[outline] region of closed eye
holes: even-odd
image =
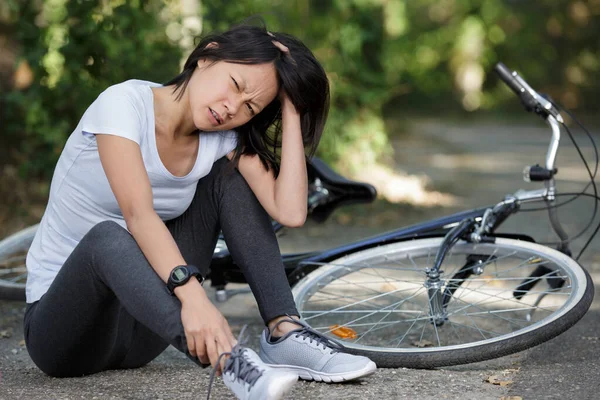
[[[232,77],[231,78],[235,85],[237,90],[238,90],[239,92],[240,88],[236,80]]]
[[[248,103],[247,102],[247,107],[251,115],[255,115],[255,112],[251,105]],[[240,91],[240,89],[239,85],[233,76],[231,76],[231,78],[233,82],[234,83],[237,90]]]

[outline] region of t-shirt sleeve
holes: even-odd
[[[226,155],[237,147],[237,139],[238,135],[236,131],[229,131],[221,132],[219,136],[220,140],[219,147],[215,160],[216,160]]]
[[[81,122],[81,132],[85,134],[108,134],[123,137],[131,140],[135,142],[139,145],[141,140],[142,124],[141,112],[140,108],[144,106],[130,89],[122,85],[116,85],[108,88],[93,102],[83,115]]]

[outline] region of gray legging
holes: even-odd
[[[189,354],[181,319],[181,304],[177,297],[168,294],[164,283],[151,267],[133,237],[115,222],[106,221],[95,226],[85,235],[64,264],[47,292],[40,300],[27,306],[24,321],[25,341],[32,360],[46,374],[58,377],[86,375],[109,369],[141,367],[154,359],[171,344],[198,364],[199,360]],[[193,201],[187,211],[179,217],[166,223],[186,261],[206,271],[210,263],[220,228],[222,230],[232,256],[243,272],[257,301],[261,315],[265,323],[278,316],[289,314],[298,315],[284,270],[278,245],[269,216],[260,204],[244,179],[237,170],[229,171],[227,157],[216,161],[210,173],[199,181]]]

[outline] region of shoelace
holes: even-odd
[[[236,379],[248,383],[248,390],[250,390],[256,382],[263,374],[264,370],[259,369],[257,365],[252,362],[244,356],[245,349],[241,346],[247,342],[247,338],[243,335],[247,326],[246,324],[242,329],[238,337],[238,343],[233,347],[231,352],[227,352],[221,353],[214,368],[211,373],[208,388],[207,400],[210,400],[210,395],[213,383],[216,376],[216,372],[222,358],[227,355],[231,356],[226,362],[223,372],[223,376],[227,372],[232,371]]]
[[[273,328],[274,331],[280,323],[285,322],[290,322],[301,326],[302,328],[295,330],[291,331],[288,335],[294,335],[297,337],[301,336],[309,339],[311,344],[314,340],[317,344],[317,346],[322,345],[325,351],[328,347],[332,349],[330,353],[331,354],[345,350],[345,346],[341,343],[333,339],[327,337],[323,334],[317,331],[312,328],[306,323],[300,320],[293,319],[288,315],[289,319],[282,320],[277,322],[277,323]]]

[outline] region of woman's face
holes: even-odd
[[[275,67],[272,63],[266,64],[239,64],[221,61],[213,63],[205,60],[198,62],[198,67],[194,72],[188,84],[188,96],[194,123],[197,128],[203,131],[216,131],[233,129],[244,124],[270,104],[278,94],[278,85]]]

